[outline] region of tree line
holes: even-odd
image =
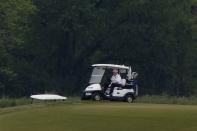
[[[159,94],[166,94],[176,96],[184,96],[197,95],[197,40],[196,36],[197,26],[197,16],[191,14],[191,8],[197,1],[175,0],[167,0],[163,1],[159,0],[61,0],[0,0],[0,97],[23,97],[32,94],[48,92],[57,93],[64,95],[78,95],[87,86],[91,70],[90,65],[96,63],[109,63],[131,65],[134,70],[139,73],[139,78],[140,94]]]

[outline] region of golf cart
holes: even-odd
[[[138,74],[136,72],[132,72],[131,67],[129,66],[120,65],[108,64],[93,64],[92,67],[93,67],[93,71],[89,82],[89,86],[86,87],[82,94],[81,99],[82,100],[86,100],[91,99],[97,101],[108,99],[109,100],[121,100],[126,101],[130,103],[132,103],[134,99],[138,96],[138,86],[136,78]],[[121,87],[115,87],[111,93],[109,93],[110,91],[110,79],[109,77],[107,78],[106,76],[112,76],[112,73],[111,73],[113,69],[116,69],[120,75],[121,77]],[[105,87],[107,82],[108,81],[109,86]]]

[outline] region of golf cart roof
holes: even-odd
[[[129,67],[127,66],[122,65],[108,64],[94,64],[91,66],[96,67],[108,68],[115,69],[129,69]]]

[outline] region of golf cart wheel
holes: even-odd
[[[98,101],[102,100],[102,98],[100,94],[101,93],[95,93],[92,95],[92,99],[96,101]]]
[[[134,99],[132,95],[127,95],[125,101],[126,99],[126,102],[130,103],[134,103],[133,102]]]

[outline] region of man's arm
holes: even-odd
[[[116,80],[118,84],[121,84],[121,77],[118,73],[117,78]]]

